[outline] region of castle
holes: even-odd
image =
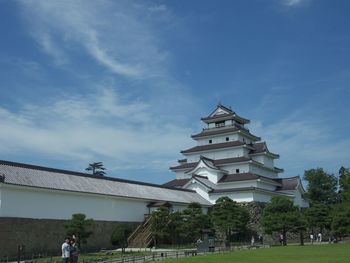
[[[176,179],[161,185],[147,183],[102,176],[14,162],[0,160],[0,255],[16,254],[18,244],[24,244],[29,252],[55,251],[63,237],[65,220],[70,219],[73,213],[84,213],[87,217],[96,220],[97,234],[91,239],[95,242],[92,246],[108,247],[110,243],[110,236],[97,233],[111,233],[118,222],[134,222],[138,224],[144,220],[145,216],[161,205],[167,205],[174,211],[182,211],[190,202],[198,202],[206,211],[219,197],[226,196],[238,202],[268,202],[272,196],[285,196],[293,200],[296,205],[304,208],[309,204],[304,198],[304,190],[299,177],[282,178],[278,176],[284,170],[274,166],[274,160],[280,156],[269,151],[265,142],[251,133],[246,125],[250,122],[223,105],[219,105],[210,115],[201,119],[208,126],[199,133],[192,136],[198,145],[180,152],[186,157],[176,165],[169,168],[176,173]]]
[[[279,155],[269,151],[266,142],[262,141],[260,137],[253,135],[246,126],[251,121],[238,115],[231,109],[219,104],[213,112],[208,116],[200,118],[207,126],[199,133],[191,136],[198,144],[194,147],[181,151],[185,158],[178,161],[177,165],[169,168],[176,173],[176,179],[164,184],[164,186],[185,189],[193,190],[211,203],[214,204],[217,199],[223,196],[227,196],[238,202],[269,202],[272,196],[285,196],[291,198],[298,207],[304,207],[308,206],[308,202],[303,197],[305,192],[299,176],[284,178],[278,176],[284,170],[274,166],[274,160],[279,158]]]

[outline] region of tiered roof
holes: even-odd
[[[215,166],[228,165],[226,164],[237,163],[246,162],[251,160],[250,158],[242,157],[236,157],[232,158],[227,158],[223,159],[211,160]],[[198,162],[184,163],[180,163],[182,164],[175,166],[169,168],[172,170],[179,170],[188,169],[196,167],[199,162],[199,161]],[[210,158],[204,157],[208,159]]]
[[[280,191],[295,190],[300,184],[301,186],[300,179],[298,176],[287,178],[270,178],[252,173],[239,173],[235,174],[226,174],[219,180],[217,184],[212,183],[207,177],[197,175],[193,175],[191,178],[183,179],[174,179],[162,185],[168,187],[180,188],[184,186],[194,179],[199,182],[203,184],[207,187],[211,189],[210,191],[211,193],[228,192],[245,191],[251,189],[257,190],[261,188],[254,187],[232,188],[222,188],[222,184],[233,182],[241,182],[246,181],[259,180],[264,181],[277,186],[276,191]],[[269,192],[274,192],[273,190]]]
[[[242,124],[247,124],[251,121],[238,115],[230,108],[228,108],[220,104],[219,103],[217,107],[209,116],[201,118],[202,121],[206,123],[210,123],[220,121],[230,120],[234,120],[239,123]]]
[[[248,145],[244,142],[240,141],[230,141],[228,142],[220,143],[210,144],[198,146],[193,147],[189,149],[181,151],[181,153],[186,154],[192,153],[205,151],[212,150],[228,148],[232,148],[241,146],[246,145]]]
[[[230,134],[238,132],[238,133],[242,133],[253,140],[256,141],[260,140],[261,138],[250,133],[249,130],[242,126],[238,125],[234,125],[230,126],[227,126],[219,128],[203,129],[200,133],[192,135],[190,136],[194,139],[197,139],[209,137],[217,135],[223,135]]]
[[[253,144],[253,150],[248,154],[252,155],[265,153],[269,155],[274,158],[279,158],[279,155],[274,153],[270,152],[267,147],[266,142],[261,142]]]

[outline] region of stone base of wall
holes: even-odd
[[[12,258],[17,255],[17,249],[19,245],[25,245],[25,255],[29,256],[33,254],[56,255],[60,255],[61,247],[65,237],[66,231],[64,226],[67,221],[65,220],[38,219],[18,218],[6,218],[2,217],[0,220],[0,255],[1,259],[8,257]],[[93,233],[89,238],[83,249],[89,251],[96,251],[102,248],[112,248],[111,241],[112,232],[117,228],[120,222],[100,221],[95,221]],[[131,226],[136,228],[139,223],[129,223]]]

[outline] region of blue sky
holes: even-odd
[[[208,1],[0,1],[0,136],[0,159],[81,171],[92,161],[103,161],[110,176],[159,183],[175,178],[167,168],[182,157],[179,152],[194,145],[190,135],[201,130],[200,117],[208,115],[219,102],[232,107],[238,114],[251,120],[250,130],[267,142],[270,150],[281,155],[276,165],[285,169],[284,176],[302,175],[305,169],[321,167],[335,174],[340,166],[350,167],[349,109],[350,87],[350,30],[349,1],[304,0]]]

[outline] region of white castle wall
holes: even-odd
[[[218,150],[199,153],[197,153],[186,155],[188,162],[198,162],[200,158],[201,155],[211,159],[223,159],[227,158],[240,157],[245,155],[246,151],[244,148],[245,147],[238,147],[236,148],[224,149],[220,149]]]
[[[257,174],[263,176],[269,177],[272,178],[276,178],[278,177],[278,173],[268,169],[264,169],[263,167],[253,164],[250,164],[249,168],[251,173]]]
[[[198,139],[197,141],[199,146],[204,145],[208,145],[209,143],[210,145],[209,140],[212,140],[212,144],[228,142],[226,140],[226,138],[229,138],[229,141],[235,141],[239,140],[241,136],[240,137],[237,133],[235,134],[222,135],[214,136],[209,137],[211,138],[206,138]],[[242,142],[242,139],[241,140]]]
[[[0,217],[15,217],[24,218],[47,219],[70,219],[73,213],[84,213],[88,218],[92,218],[96,220],[113,221],[140,222],[144,220],[144,214],[148,213],[147,205],[150,200],[120,198],[111,196],[105,196],[65,191],[50,190],[20,186],[4,185],[0,185],[1,206],[0,207]],[[187,205],[176,204],[177,209],[184,209]]]
[[[274,167],[274,159],[266,155],[262,154],[260,155],[255,155],[251,156],[253,160],[259,162],[263,164],[267,167],[272,168]]]

